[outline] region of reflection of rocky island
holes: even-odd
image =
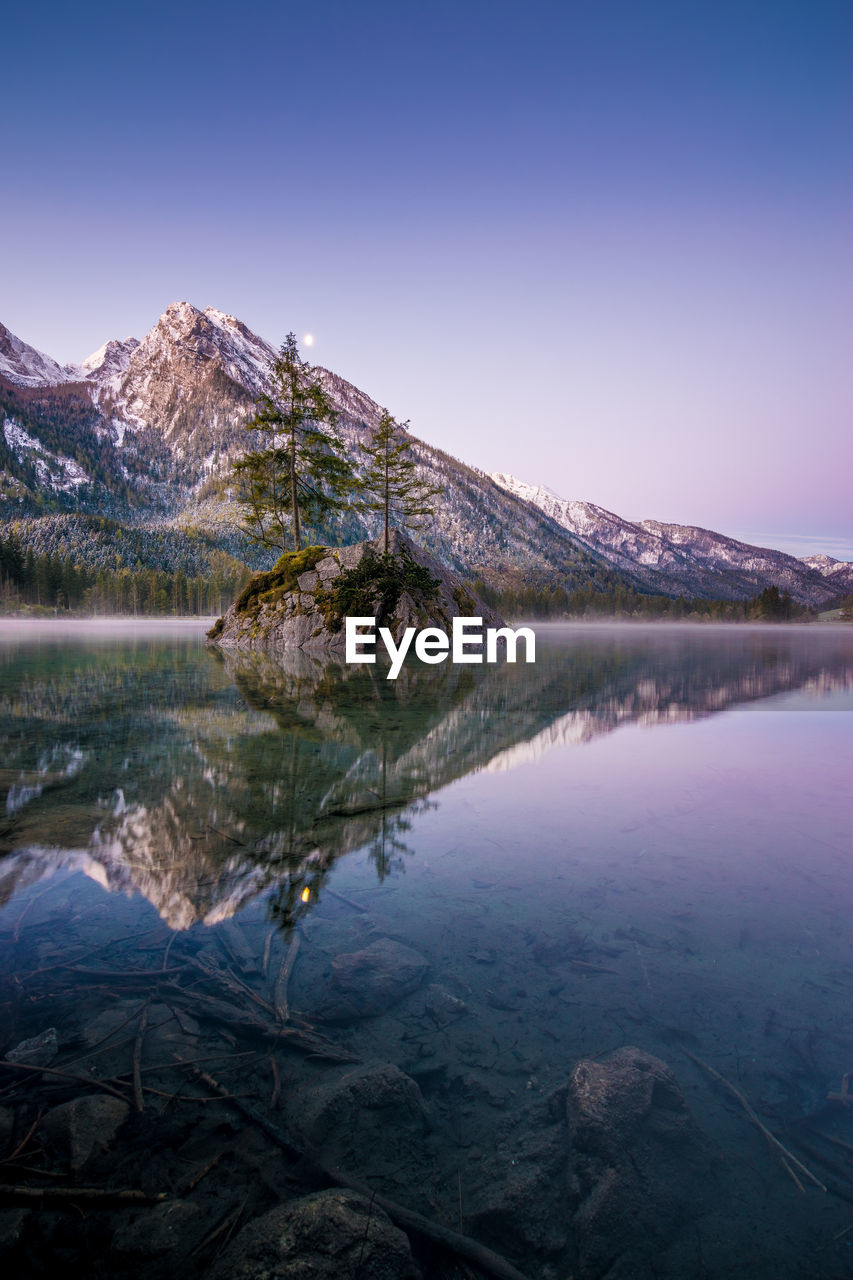
[[[335,858],[355,848],[368,848],[382,877],[400,856],[414,811],[441,787],[480,767],[507,768],[541,754],[555,744],[585,741],[627,722],[670,723],[713,713],[736,703],[798,689],[852,689],[853,671],[836,646],[824,650],[817,637],[744,631],[721,635],[648,632],[625,630],[591,635],[580,630],[555,645],[541,635],[536,664],[429,668],[409,662],[394,683],[378,667],[349,667],[296,651],[271,660],[259,654],[218,656],[181,645],[124,646],[101,651],[59,646],[42,660],[22,659],[0,704],[6,811],[0,889],[4,901],[13,888],[64,866],[82,870],[112,891],[142,892],[172,927],[183,928],[198,920],[218,922],[264,891],[287,919],[309,908]]]

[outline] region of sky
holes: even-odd
[[[370,0],[150,3],[35,3],[4,13],[3,197],[0,201],[0,318],[17,336],[62,361],[79,361],[110,337],[142,336],[172,300],[219,307],[277,345],[288,331],[316,336],[309,357],[359,385],[425,440],[484,470],[506,472],[627,516],[694,524],[803,555],[820,551],[853,560],[851,331],[853,168],[853,5],[847,0]]]

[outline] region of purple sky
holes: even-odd
[[[4,19],[3,201],[0,205],[0,321],[59,360],[79,360],[111,336],[143,335],[169,302],[183,298],[235,314],[275,343],[289,330],[317,335],[310,355],[364,388],[425,439],[486,470],[503,470],[625,515],[694,523],[803,554],[821,550],[853,560],[851,391],[853,6],[846,0],[533,0],[526,7],[497,0],[365,1],[117,6],[38,4]]]

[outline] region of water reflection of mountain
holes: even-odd
[[[813,634],[739,632],[698,634],[623,631],[540,640],[536,665],[406,667],[394,683],[380,667],[348,667],[299,653],[273,661],[259,655],[221,657],[186,646],[154,644],[94,651],[68,646],[47,654],[6,659],[0,692],[0,721],[6,813],[0,895],[63,866],[80,869],[112,891],[143,893],[173,928],[225,918],[262,892],[271,892],[279,910],[289,918],[309,908],[336,857],[366,845],[381,877],[400,858],[415,810],[444,785],[478,768],[507,769],[562,743],[587,741],[624,723],[669,723],[711,714],[734,704],[799,689],[853,689],[853,666],[844,647]]]

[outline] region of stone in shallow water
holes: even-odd
[[[118,1131],[130,1114],[130,1106],[119,1099],[104,1095],[92,1095],[78,1098],[54,1108],[45,1115],[41,1123],[42,1131],[50,1142],[69,1161],[72,1171],[79,1171],[94,1157],[109,1150]]]
[[[389,1062],[324,1073],[313,1082],[291,1092],[286,1103],[288,1125],[300,1136],[302,1145],[331,1167],[340,1168],[369,1183],[372,1188],[423,1212],[431,1212],[423,1193],[435,1169],[437,1137],[427,1105],[415,1080]]]
[[[579,1258],[578,1274],[582,1279],[607,1274],[609,1280],[643,1280],[659,1273],[654,1263],[677,1235],[687,1229],[698,1212],[701,1189],[708,1184],[709,1162],[704,1140],[693,1120],[674,1075],[664,1062],[640,1049],[625,1046],[599,1061],[581,1060],[571,1072],[567,1097],[567,1114],[575,1208],[573,1223]]]
[[[426,1011],[439,1027],[446,1026],[467,1012],[467,1005],[460,999],[436,984],[430,984],[427,990],[425,1007]]]
[[[132,1255],[142,1258],[158,1256],[176,1249],[183,1249],[195,1242],[203,1225],[201,1211],[197,1205],[187,1201],[173,1200],[157,1206],[134,1217],[126,1216],[121,1219],[113,1240],[113,1249],[117,1254]]]
[[[38,1035],[21,1042],[5,1055],[7,1062],[33,1066],[48,1066],[57,1056],[59,1051],[58,1040],[58,1034],[56,1028],[50,1027]]]
[[[465,1180],[466,1228],[473,1235],[495,1244],[510,1256],[518,1255],[521,1247],[544,1255],[557,1253],[565,1248],[569,1233],[569,1216],[566,1210],[567,1194],[567,1152],[564,1125],[537,1127],[513,1137],[511,1148],[489,1153],[485,1164]]]
[[[360,951],[340,955],[333,961],[331,991],[317,1013],[327,1021],[344,1022],[383,1013],[419,987],[425,978],[429,966],[427,960],[415,950],[389,938],[381,938]]]
[[[421,1280],[421,1274],[412,1257],[408,1239],[376,1204],[351,1191],[322,1191],[273,1210],[245,1227],[209,1272],[208,1280],[271,1280],[274,1276],[323,1280]]]
[[[415,1081],[394,1065],[390,1063],[357,1067],[347,1072],[333,1083],[320,1085],[310,1091],[311,1102],[305,1101],[306,1109],[305,1118],[310,1128],[310,1136],[316,1144],[324,1144],[332,1134],[343,1129],[351,1131],[368,1112],[381,1114],[384,1124],[392,1123],[396,1126],[415,1124],[422,1129],[427,1120],[425,1105],[419,1088]]]
[[[671,1141],[684,1141],[695,1135],[693,1121],[676,1079],[666,1063],[643,1050],[629,1046],[615,1051],[603,1060],[581,1060],[575,1066],[570,1077],[568,1100],[570,1136],[588,1150],[615,1157],[624,1152],[639,1135],[657,1137]]]

